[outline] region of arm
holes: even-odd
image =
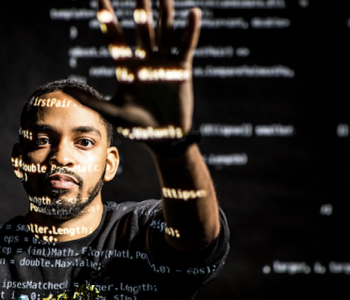
[[[137,0],[134,15],[136,25],[137,47],[134,55],[127,43],[112,6],[109,0],[100,0],[98,16],[102,30],[108,38],[110,53],[116,63],[116,75],[119,83],[116,95],[110,102],[98,101],[81,96],[77,97],[82,103],[96,110],[115,125],[119,133],[129,139],[149,142],[148,146],[163,145],[187,135],[192,125],[193,105],[192,64],[194,52],[198,42],[200,31],[201,12],[197,7],[191,10],[181,43],[175,55],[172,51],[173,0],[160,0],[158,26],[155,33],[150,0]],[[198,249],[209,243],[217,237],[220,230],[217,200],[211,178],[197,146],[193,143],[183,153],[172,158],[167,158],[151,150],[157,166],[162,188],[165,219],[167,223],[166,240],[173,248],[180,250],[191,250]]]
[[[174,248],[180,250],[192,250],[200,248],[209,243],[217,237],[220,229],[218,205],[213,184],[208,170],[202,158],[197,145],[193,144],[186,150],[185,154],[179,157],[170,159],[161,157],[153,154],[157,165],[162,188],[164,213],[167,224],[166,237],[167,242]]]

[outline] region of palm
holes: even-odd
[[[157,128],[171,125],[181,129],[184,134],[188,133],[191,127],[193,108],[192,68],[193,54],[199,38],[200,10],[194,8],[189,15],[189,21],[177,54],[171,54],[171,44],[173,16],[173,0],[161,0],[158,24],[156,34],[152,22],[152,13],[149,0],[137,0],[135,14],[137,41],[137,49],[134,55],[125,39],[123,31],[119,24],[109,0],[100,0],[98,17],[101,23],[101,29],[106,34],[109,44],[110,53],[116,63],[116,75],[119,82],[117,93],[109,103],[81,97],[82,103],[98,111],[102,114],[116,126],[127,128],[140,127],[144,128],[149,127]]]
[[[161,80],[159,76],[164,78],[170,72],[178,72],[173,70],[186,70],[187,73],[182,72],[182,74],[191,74],[191,67],[184,68],[184,63],[179,60],[177,56],[169,54],[160,56],[156,53],[142,60],[135,58],[118,61],[117,72],[121,78],[123,74],[121,70],[124,70],[125,78],[129,75],[134,77],[134,81],[130,82],[124,81],[120,78],[117,92],[111,102],[118,107],[120,117],[118,122],[116,119],[113,123],[119,123],[126,127],[133,126],[148,127],[146,126],[159,127],[169,125],[173,125],[177,127],[186,128],[185,121],[191,119],[193,109],[192,80]],[[139,78],[147,77],[146,81]]]

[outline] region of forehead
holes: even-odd
[[[91,126],[96,128],[100,131],[103,138],[107,138],[106,128],[99,113],[83,105],[73,97],[61,91],[56,91],[54,92],[48,93],[34,99],[31,105],[33,106],[34,112],[33,116],[30,121],[31,124],[41,124],[50,125],[63,131],[82,126]]]

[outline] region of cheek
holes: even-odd
[[[47,173],[49,170],[49,166],[45,162],[45,160],[40,159],[38,156],[30,153],[26,156],[23,156],[23,161],[22,159],[21,167],[22,171],[26,173],[29,179],[29,182],[35,181],[38,176]]]
[[[48,162],[46,161],[47,157],[47,153],[45,151],[41,150],[42,151],[37,151],[29,152],[26,157],[25,155],[23,158],[24,163],[29,164],[33,164],[42,169],[48,168]]]
[[[87,159],[76,164],[73,171],[74,171],[80,175],[86,182],[95,182],[100,179],[105,169],[105,160],[103,160],[97,157],[98,159],[95,158],[91,159]]]

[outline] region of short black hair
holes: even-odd
[[[75,88],[83,91],[89,94],[95,98],[99,100],[103,100],[103,96],[96,90],[92,87],[82,82],[76,81],[69,79],[63,79],[50,82],[45,84],[36,89],[25,103],[21,113],[20,122],[20,126],[22,129],[28,120],[29,120],[31,111],[32,111],[33,107],[34,100],[38,97],[42,96],[42,95],[57,91],[62,91],[66,88]],[[100,114],[101,121],[102,121],[106,128],[107,134],[107,141],[109,147],[113,142],[113,125],[109,122]]]

